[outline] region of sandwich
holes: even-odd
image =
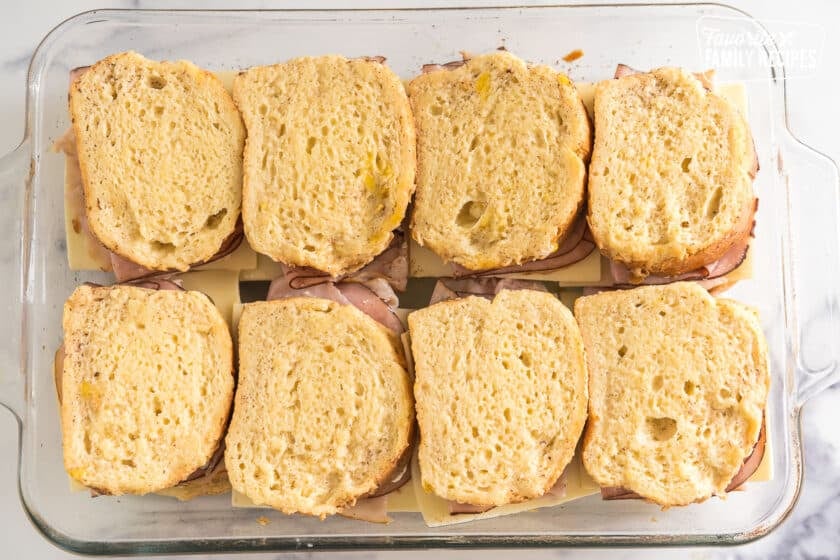
[[[408,92],[417,128],[417,188],[411,220],[411,235],[418,245],[430,249],[445,261],[455,263],[458,276],[495,276],[523,270],[540,271],[556,269],[579,261],[592,252],[595,243],[585,237],[586,223],[581,211],[585,202],[586,168],[591,146],[591,129],[587,113],[576,89],[568,77],[545,66],[531,66],[508,52],[498,51],[442,66],[426,65],[424,72],[409,83]]]
[[[244,155],[243,219],[245,234],[254,250],[290,267],[305,267],[337,280],[362,268],[395,243],[395,231],[401,224],[414,189],[415,165],[415,132],[410,107],[401,80],[386,66],[383,57],[348,59],[338,56],[302,57],[281,64],[251,68],[236,77],[232,93],[249,133]]]
[[[288,514],[299,513],[321,517],[336,514],[377,522],[388,522],[388,496],[408,481],[414,418],[411,384],[399,335],[403,325],[380,296],[388,297],[389,284],[380,279],[373,290],[359,283],[324,283],[294,289],[286,276],[272,283],[267,300],[244,305],[238,325],[239,375],[234,411],[226,441],[225,461],[233,489],[257,505],[266,505]]]
[[[694,282],[679,282],[663,286],[646,286],[578,298],[574,312],[582,334],[589,374],[589,414],[582,445],[582,460],[587,471],[601,487],[604,498],[639,497],[664,507],[685,505],[723,495],[741,485],[760,465],[764,448],[764,412],[768,394],[770,375],[766,343],[754,309],[733,300],[715,298]]]
[[[759,166],[748,124],[734,103],[714,91],[711,73],[693,74],[678,68],[661,68],[642,74],[620,64],[615,79],[597,83],[594,96],[595,138],[588,179],[588,224],[598,249],[611,260],[612,285],[659,284],[682,280],[701,280],[710,288],[726,282],[724,277],[746,259],[757,203],[752,184]]]
[[[154,62],[130,51],[110,56],[74,74],[69,96],[74,151],[78,160],[82,190],[77,193],[84,210],[84,222],[77,216],[74,228],[89,230],[110,254],[114,271],[120,281],[160,272],[184,271],[233,251],[242,239],[240,220],[242,168],[245,129],[233,101],[219,78],[187,62]]]
[[[108,287],[82,285],[65,301],[63,320],[64,342],[55,361],[65,469],[73,480],[97,494],[115,495],[178,491],[181,498],[229,490],[222,462],[222,441],[233,398],[233,349],[228,325],[207,296],[200,292],[186,291],[169,280],[157,280],[138,285],[119,285]]]
[[[587,383],[583,344],[572,314],[555,296],[519,281],[488,279],[451,281],[435,290],[437,303],[409,314],[408,321],[415,376],[414,390],[420,438],[417,455],[422,491],[449,501],[451,514],[473,514],[518,503],[540,500],[550,494],[563,496],[565,482],[564,473],[571,461],[586,418]]]

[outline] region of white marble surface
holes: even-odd
[[[806,470],[804,487],[797,508],[778,530],[760,541],[740,547],[713,549],[617,550],[547,550],[526,552],[530,557],[641,558],[840,558],[840,441],[837,436],[837,427],[840,423],[840,386],[834,386],[813,399],[805,407],[802,419]],[[793,131],[806,142],[840,162],[840,104],[837,100],[840,89],[840,35],[835,28],[840,18],[840,3],[826,1],[766,2],[754,1],[735,2],[738,7],[765,21],[771,31],[782,22],[808,22],[824,26],[827,32],[822,59],[815,74],[789,82],[790,124]],[[138,0],[107,3],[102,1],[68,0],[60,3],[43,0],[30,0],[26,2],[3,2],[0,23],[0,70],[3,76],[0,88],[0,154],[12,150],[22,136],[23,126],[25,72],[31,53],[41,39],[54,25],[77,12],[100,7],[288,7],[293,3],[163,2]],[[5,409],[0,409],[0,448],[7,452],[0,454],[0,540],[3,558],[66,558],[71,556],[47,543],[30,524],[19,504],[16,473],[17,423]],[[404,558],[418,558],[433,554],[438,557],[469,558],[477,553],[466,551],[446,551],[431,553],[419,551],[402,553],[378,552],[335,555],[347,558]],[[395,5],[421,5],[417,2],[370,2],[363,3],[372,7]],[[308,2],[297,6],[338,7],[338,2]],[[483,558],[507,558],[511,552],[481,552]],[[311,557],[320,554],[298,553],[284,557]],[[427,2],[426,5],[444,5],[448,2]],[[273,555],[261,554],[253,557],[267,558]]]

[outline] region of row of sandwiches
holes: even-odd
[[[448,516],[470,518],[514,505],[540,507],[566,495],[580,462],[606,499],[641,498],[665,507],[687,505],[740,488],[762,462],[766,442],[764,414],[770,380],[766,345],[755,311],[733,300],[716,298],[693,282],[603,292],[576,299],[573,312],[540,283],[503,279],[439,280],[428,306],[408,313],[406,318],[358,283],[330,283],[295,290],[283,279],[273,282],[265,300],[244,304],[233,330],[205,293],[184,289],[177,280],[155,280],[110,286],[80,285],[64,306],[64,343],[56,362],[66,470],[73,480],[100,495],[167,493],[184,498],[233,490],[253,505],[321,517],[337,514],[373,521],[387,521],[388,501],[398,499],[412,476],[417,502],[434,500],[445,505]]]
[[[411,273],[417,276],[540,278],[602,258],[608,265],[585,283],[609,288],[692,279],[715,291],[731,286],[747,256],[757,204],[751,184],[759,165],[739,100],[720,94],[708,74],[693,74],[676,67],[641,73],[620,65],[615,78],[587,87],[546,66],[530,65],[503,50],[440,66],[430,65],[404,85],[380,57],[349,59],[337,56],[307,57],[239,72],[228,89],[220,78],[187,62],[152,62],[133,52],[117,54],[72,73],[69,99],[73,127],[59,145],[73,161],[76,182],[68,183],[68,236],[82,235],[93,240],[90,248],[121,281],[186,271],[218,261],[246,246],[282,270],[294,269],[308,283],[386,277],[396,289],[404,289],[411,238]]]
[[[71,74],[70,111],[74,127],[58,144],[67,156],[68,241],[84,238],[100,269],[113,271],[117,285],[80,285],[64,304],[64,340],[55,365],[66,471],[75,482],[100,495],[164,493],[183,498],[232,490],[249,504],[322,517],[337,514],[380,522],[413,480],[417,502],[443,504],[447,515],[467,519],[556,503],[573,492],[573,477],[590,476],[606,499],[641,498],[666,507],[698,502],[740,487],[762,463],[766,438],[764,416],[769,380],[766,345],[754,310],[709,294],[729,287],[746,265],[757,203],[751,186],[758,164],[741,105],[717,92],[710,76],[668,67],[641,74],[621,65],[613,78],[586,89],[563,74],[500,51],[440,66],[428,65],[405,86],[380,58],[308,57],[240,72],[229,84],[188,62],[152,62],[135,53],[119,53]],[[225,306],[188,272],[248,258],[260,259],[260,274],[235,279],[271,279],[265,301]],[[538,281],[603,258],[608,263],[586,284],[604,290],[565,304]],[[411,312],[397,310],[410,275],[440,277],[432,293]]]

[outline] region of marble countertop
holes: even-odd
[[[759,541],[739,547],[644,550],[543,550],[526,552],[532,558],[673,558],[840,558],[840,440],[837,436],[837,427],[840,423],[840,384],[812,398],[803,409],[802,425],[805,453],[805,481],[799,502],[792,514],[777,530]],[[0,90],[0,154],[10,151],[18,144],[23,132],[25,75],[30,56],[40,40],[55,24],[78,12],[103,7],[259,8],[268,7],[340,7],[340,2],[206,2],[126,0],[116,2],[68,0],[61,3],[44,0],[6,3],[0,25],[0,67],[4,75]],[[794,133],[810,145],[840,161],[840,104],[836,100],[840,87],[840,33],[835,32],[834,25],[840,18],[840,3],[830,1],[770,2],[732,0],[733,4],[758,18],[772,31],[792,23],[810,23],[825,31],[826,36],[817,70],[809,75],[789,81],[790,126]],[[10,413],[0,407],[0,448],[8,450],[0,458],[0,544],[16,558],[68,558],[72,556],[48,543],[31,525],[19,503],[17,481],[17,425]],[[331,556],[347,558],[404,559],[426,557],[423,551],[395,553],[384,552],[336,553]],[[438,557],[467,559],[477,552],[452,550],[433,553]],[[422,2],[401,2],[367,1],[364,6],[379,7],[398,5],[417,6]],[[482,551],[482,558],[508,558],[511,551]],[[317,553],[297,553],[281,556],[287,558],[326,556]],[[510,4],[483,0],[467,4]],[[453,3],[434,1],[421,4],[440,6]],[[260,554],[246,557],[264,558],[282,555]]]

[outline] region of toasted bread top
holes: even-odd
[[[531,66],[508,52],[499,52],[473,57],[458,68],[433,71],[414,78],[407,86],[418,132],[418,174],[411,228],[413,238],[445,259],[474,270],[492,269],[542,258],[556,250],[584,202],[586,169],[591,143],[590,126],[586,110],[572,82],[563,74],[544,66]]]
[[[91,231],[108,249],[133,262],[154,270],[185,270],[214,256],[224,241],[233,233],[240,215],[243,149],[245,130],[232,99],[218,78],[187,61],[155,62],[131,51],[110,56],[96,63],[70,86],[70,107],[85,195],[86,212]]]
[[[575,314],[583,336],[590,378],[589,417],[583,443],[582,460],[588,472],[603,487],[624,487],[662,506],[684,505],[724,493],[758,439],[770,381],[766,343],[754,310],[735,301],[715,298],[695,283],[682,282],[663,286],[650,286],[583,297],[576,301]]]
[[[586,417],[587,389],[583,345],[571,312],[552,294],[530,290],[503,290],[491,301],[475,296],[442,302],[410,314],[408,320],[416,379],[414,388],[420,436],[418,455],[423,488],[444,498],[474,505],[495,506],[540,497],[555,484],[572,457]]]
[[[239,378],[234,411],[226,441],[225,461],[233,488],[249,497],[254,503],[267,505],[284,512],[324,516],[336,513],[380,486],[393,470],[409,444],[413,415],[411,389],[401,345],[394,334],[352,305],[342,305],[327,299],[301,297],[245,304],[239,324]]]
[[[282,64],[252,68],[236,77],[233,94],[249,132],[245,155],[245,181],[243,197],[243,217],[246,235],[253,248],[277,261],[296,266],[308,266],[337,276],[357,270],[384,250],[392,239],[392,231],[401,223],[415,186],[415,140],[413,119],[402,82],[383,62],[373,59],[348,59],[338,56],[302,57]]]
[[[610,258],[624,263],[639,276],[683,274],[717,260],[730,248],[748,235],[752,227],[754,204],[752,181],[758,167],[749,127],[743,116],[731,102],[707,89],[698,77],[679,68],[660,68],[648,73],[639,73],[601,82],[596,86],[594,108],[596,134],[589,174],[588,221],[599,249]]]
[[[145,494],[173,486],[207,463],[222,438],[233,396],[233,361],[231,336],[226,323],[210,300],[200,292],[152,290],[129,286],[95,287],[84,285],[77,288],[64,304],[64,356],[61,384],[61,413],[65,469],[74,480],[106,494]]]

